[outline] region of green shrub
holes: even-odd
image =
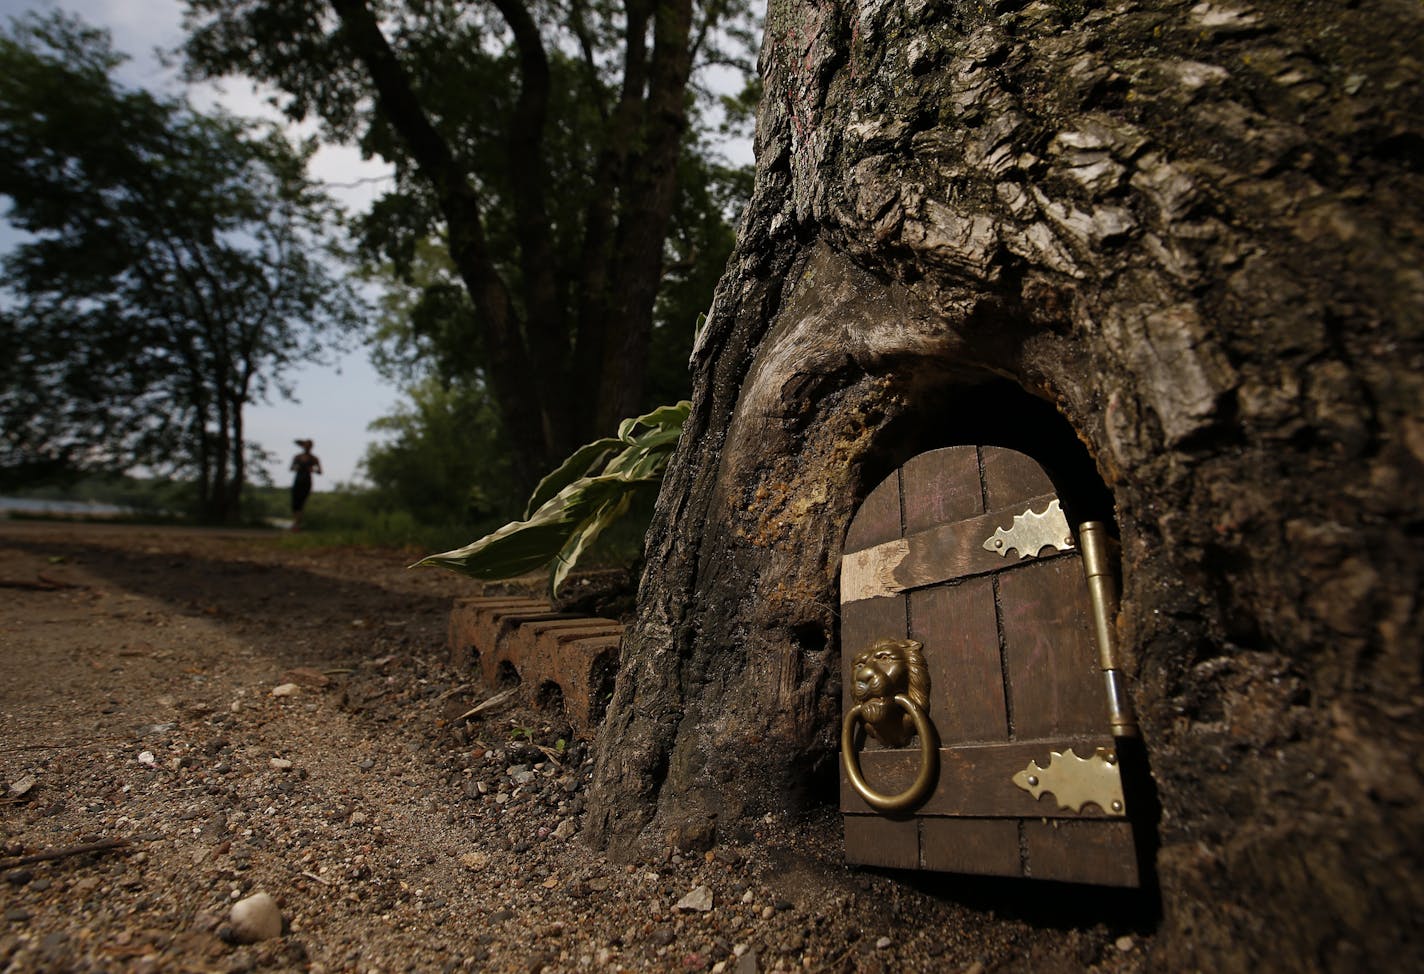
[[[437,565],[481,579],[511,578],[549,566],[551,571],[551,588],[555,593],[570,571],[605,530],[640,503],[654,498],[691,407],[686,400],[622,422],[615,437],[602,438],[579,449],[535,488],[523,520],[510,523],[464,547],[423,558],[416,566]]]

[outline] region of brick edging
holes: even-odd
[[[510,668],[517,674],[524,698],[529,699],[553,686],[558,686],[565,712],[577,737],[590,738],[601,720],[611,690],[623,627],[616,621],[578,614],[556,612],[547,601],[522,596],[480,596],[458,598],[451,609],[447,641],[452,665],[460,670],[477,666],[486,685],[493,687]]]

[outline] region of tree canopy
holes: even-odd
[[[705,306],[731,243],[730,219],[749,188],[749,176],[715,157],[705,139],[719,121],[746,117],[748,99],[715,98],[698,87],[697,70],[720,64],[748,74],[752,23],[745,0],[559,0],[554,3],[354,0],[187,0],[187,62],[194,77],[240,74],[276,86],[280,107],[293,119],[317,118],[329,139],[353,143],[395,165],[395,185],[361,220],[365,248],[409,282],[417,282],[421,248],[436,240],[447,249],[454,273],[422,286],[430,314],[416,314],[411,337],[437,361],[445,381],[478,382],[488,397],[519,486],[526,491],[546,468],[644,406],[659,323],[679,320],[673,358],[684,359],[696,311]],[[684,394],[681,378],[669,398]]]
[[[328,246],[331,206],[305,175],[310,146],[294,146],[277,129],[221,114],[198,112],[180,100],[126,87],[113,77],[124,57],[112,49],[108,34],[63,15],[16,20],[0,36],[0,193],[9,199],[8,221],[27,235],[6,257],[0,348],[5,351],[0,398],[0,467],[9,481],[69,470],[147,468],[195,476],[205,517],[219,521],[236,517],[246,473],[243,408],[284,388],[284,369],[319,355],[323,342],[355,324],[357,302],[350,288],[335,275]]]

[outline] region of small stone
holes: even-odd
[[[24,795],[30,791],[36,783],[36,779],[34,775],[25,775],[9,784],[9,796],[12,798],[17,798]]]
[[[734,970],[734,974],[758,974],[759,969],[758,958],[756,952],[748,950],[747,952],[740,954],[737,958]]]
[[[22,908],[9,908],[5,912],[5,919],[10,922],[27,922],[31,917],[29,911]]]
[[[882,936],[877,939],[875,946],[877,950],[884,950],[890,947],[893,942],[888,936]]]
[[[1131,951],[1135,945],[1134,938],[1130,935],[1125,935],[1120,937],[1115,941],[1115,945],[1119,951],[1124,952]]]
[[[280,936],[282,931],[282,916],[275,900],[266,892],[258,892],[234,903],[229,914],[229,919],[234,941],[241,943],[253,943]]]
[[[352,825],[358,825],[365,824],[368,820],[368,816],[364,813],[357,811],[351,813],[348,822]]]
[[[294,683],[284,683],[273,688],[270,693],[274,697],[283,697],[294,696],[300,692],[300,687]]]
[[[268,763],[273,769],[280,770],[290,770],[293,766],[293,762],[287,759],[277,758],[271,758]]]
[[[651,942],[657,946],[668,946],[675,940],[675,933],[672,927],[668,926],[659,926],[654,929],[650,936]]]
[[[137,757],[138,762],[144,765],[152,767],[156,764],[156,757],[153,752],[146,750],[139,753]]]
[[[8,883],[15,886],[22,886],[31,882],[33,878],[33,872],[27,869],[16,869],[6,874],[5,878]]]
[[[563,820],[553,831],[551,834],[554,838],[565,841],[572,837],[576,832],[577,828],[572,818],[568,818]]]
[[[709,888],[705,886],[699,886],[694,888],[674,905],[674,910],[707,912],[713,909],[713,897]]]
[[[489,864],[489,858],[488,854],[479,851],[475,851],[464,854],[460,856],[460,862],[469,869],[476,870],[482,870]]]
[[[317,669],[310,667],[297,667],[287,671],[284,675],[290,682],[320,688],[328,686],[331,682],[331,678]]]
[[[771,906],[765,906],[761,912],[761,918],[765,920],[770,919],[775,915],[775,909]]]

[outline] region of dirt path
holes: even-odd
[[[9,867],[0,882],[0,971],[244,971],[626,970],[748,972],[774,970],[1140,970],[1145,946],[1127,921],[1099,920],[1141,910],[1113,894],[1082,894],[1058,908],[1017,888],[856,872],[839,866],[835,818],[799,823],[768,821],[748,841],[707,851],[660,851],[648,862],[614,863],[587,848],[576,835],[590,766],[583,745],[568,741],[560,716],[516,708],[470,724],[452,719],[493,692],[444,663],[444,626],[450,598],[471,588],[444,572],[406,572],[400,552],[287,548],[269,534],[0,521],[0,858],[10,859],[100,841],[125,840],[126,847]],[[230,905],[260,890],[276,898],[287,925],[282,936],[248,945],[231,943]],[[704,886],[713,906],[706,911],[676,904]]]

